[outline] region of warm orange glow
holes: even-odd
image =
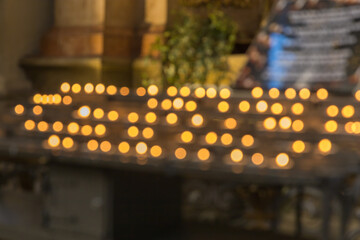
[[[230,129],[235,129],[237,126],[237,121],[233,118],[227,118],[224,122],[224,124],[225,128]]]
[[[79,132],[80,128],[78,124],[74,122],[70,123],[67,127],[67,131],[71,134],[75,134]]]
[[[137,153],[140,154],[145,154],[147,151],[147,147],[146,143],[142,142],[140,142],[136,145],[136,149],[135,147]]]
[[[355,99],[358,101],[360,101],[360,90],[359,90],[357,91],[356,91],[355,95]]]
[[[196,110],[197,109],[197,105],[195,101],[188,101],[185,105],[185,109],[190,112],[192,112]]]
[[[194,92],[195,96],[195,97],[200,98],[204,98],[206,94],[206,92],[204,88],[200,87],[199,87],[197,88],[196,88]]]
[[[76,84],[78,83],[74,84],[73,84],[71,88],[72,92],[75,94],[77,94],[81,92],[81,88],[80,84]]]
[[[263,95],[263,89],[259,87],[254,87],[256,88],[253,88],[251,93],[254,99],[255,98],[261,98]]]
[[[183,148],[177,148],[175,151],[175,156],[176,158],[181,160],[186,158],[187,154],[186,150]]]
[[[221,138],[221,143],[224,145],[228,145],[232,144],[233,140],[233,138],[231,134],[227,133],[226,133],[222,135]]]
[[[343,107],[341,112],[344,118],[350,118],[355,114],[355,110],[353,106],[352,105],[348,105],[344,107]]]
[[[88,136],[92,134],[93,130],[91,126],[89,125],[85,125],[81,127],[81,134],[85,136]]]
[[[119,114],[117,113],[118,112],[113,110],[111,111],[107,114],[107,116],[110,121],[114,121],[118,120],[119,116]]]
[[[219,94],[220,98],[225,99],[226,99],[230,98],[231,94],[231,93],[230,89],[226,88],[224,88],[220,90]]]
[[[284,117],[280,119],[279,124],[280,128],[284,129],[288,129],[290,128],[292,124],[292,120],[288,117]]]
[[[276,128],[277,123],[275,119],[276,118],[270,117],[268,118],[266,118],[263,123],[264,128],[268,130],[272,130]]]
[[[19,104],[15,106],[14,111],[17,115],[22,115],[24,113],[25,109],[23,105]]]
[[[215,98],[217,96],[217,92],[215,88],[208,88],[206,91],[206,96],[211,99]]]
[[[53,148],[58,147],[60,144],[60,138],[56,135],[51,135],[48,139],[48,145]]]
[[[236,149],[232,150],[232,151],[230,155],[231,160],[236,163],[241,162],[243,159],[243,152],[239,149]]]
[[[129,152],[130,150],[130,145],[126,142],[121,142],[118,147],[119,152],[123,154],[125,154]]]
[[[48,123],[44,122],[46,121],[42,121],[38,123],[37,127],[39,131],[43,132],[47,131],[49,127]]]
[[[190,143],[193,139],[193,134],[189,131],[184,131],[181,135],[181,137],[180,137],[183,142],[186,143]]]
[[[171,109],[172,105],[172,103],[170,99],[164,99],[161,104],[161,108],[164,110],[168,110]]]
[[[294,103],[296,104],[292,105],[291,110],[293,113],[293,114],[297,115],[301,115],[304,111],[304,107],[303,104],[299,103]]]
[[[162,153],[162,148],[160,146],[156,145],[152,147],[151,146],[150,153],[153,157],[160,157]]]
[[[26,130],[30,131],[34,129],[35,127],[35,122],[32,120],[27,120],[26,122],[25,120],[24,126]]]
[[[146,92],[146,89],[143,87],[139,87],[138,89],[137,87],[136,94],[141,97],[144,96],[145,96]]]
[[[327,110],[326,111],[328,116],[331,117],[336,117],[338,115],[339,111],[338,107],[334,105],[330,105],[332,106],[327,107]]]
[[[71,88],[69,83],[65,82],[61,84],[60,89],[63,93],[68,93],[70,91],[70,87]]]
[[[70,105],[72,102],[72,98],[69,96],[64,96],[63,99],[63,104],[66,105]]]
[[[174,98],[173,105],[174,109],[178,110],[182,108],[184,106],[184,102],[182,98],[176,98],[175,100]]]
[[[46,94],[42,96],[41,100],[41,104],[45,105],[49,103],[49,101],[48,94],[47,96]]]
[[[267,111],[268,107],[268,103],[267,105],[266,101],[260,101],[256,104],[256,108],[259,113],[263,113]]]
[[[65,137],[62,142],[62,146],[66,149],[70,149],[74,146],[74,142],[72,138],[68,137]]]
[[[167,90],[168,97],[169,96],[173,97],[176,96],[178,93],[178,89],[176,87],[172,86],[170,86]]]
[[[289,161],[289,156],[285,153],[279,153],[281,154],[277,155],[276,160],[276,164],[280,167],[286,167],[289,163],[290,159]]]
[[[306,147],[304,142],[300,140],[296,140],[298,141],[293,142],[292,147],[293,151],[297,153],[302,153],[304,152]]]
[[[139,115],[137,113],[133,112],[132,112],[128,114],[128,121],[132,123],[136,123],[139,119]]]
[[[194,114],[191,120],[193,126],[198,127],[202,126],[204,121],[203,117],[201,117],[203,116],[199,114],[195,114],[195,116]]]
[[[146,114],[145,117],[146,122],[151,123],[155,123],[157,119],[157,116],[154,112],[150,112]]]
[[[86,118],[89,117],[90,113],[91,115],[91,110],[89,106],[83,106],[79,108],[78,111],[78,116],[82,118]]]
[[[90,83],[87,83],[84,87],[84,89],[85,93],[89,94],[93,93],[94,89],[94,85]]]
[[[319,150],[323,153],[328,153],[330,152],[332,148],[332,144],[330,140],[328,139],[323,139],[319,142],[318,146]]]
[[[178,116],[174,113],[169,113],[166,117],[166,119],[167,123],[171,125],[176,124],[178,120]]]
[[[97,84],[95,88],[95,92],[98,94],[103,94],[105,92],[105,88],[104,84],[100,84],[102,83],[98,84]]]
[[[142,134],[144,138],[149,139],[150,139],[154,136],[154,132],[152,128],[148,127],[147,127],[143,129]]]
[[[62,98],[59,94],[55,94],[53,97],[53,103],[57,105],[61,103],[62,99]]]
[[[98,124],[98,126],[97,124],[94,130],[96,135],[101,136],[105,135],[106,131],[106,127],[102,124]]]
[[[296,96],[296,90],[292,88],[289,88],[285,90],[285,97],[288,99],[294,99]]]
[[[101,151],[106,153],[110,151],[111,151],[112,146],[110,142],[108,141],[103,141],[102,143],[101,141],[100,147]]]
[[[158,101],[154,98],[150,98],[147,103],[148,108],[153,109],[155,109],[158,105]]]
[[[128,128],[128,132],[127,130],[129,136],[133,138],[137,137],[139,133],[139,131],[137,127],[136,126],[132,126]]]
[[[120,89],[120,93],[122,96],[126,96],[129,95],[130,91],[131,90],[127,87],[121,87]]]
[[[109,85],[106,90],[107,94],[110,95],[115,95],[117,92],[117,88],[113,85]]]
[[[147,91],[150,96],[154,96],[158,94],[159,90],[159,88],[155,85],[150,85],[147,90]]]
[[[338,125],[336,121],[332,120],[328,121],[327,121],[324,126],[326,131],[332,133],[336,132],[338,128]]]
[[[191,92],[190,88],[185,86],[186,87],[182,87],[179,92],[181,93],[179,94],[183,97],[188,97],[189,96]]]
[[[36,104],[40,104],[42,102],[42,98],[41,94],[35,94],[33,98],[33,102]]]
[[[303,121],[299,120],[295,120],[292,125],[292,127],[293,131],[298,132],[302,131],[304,129],[304,125]]]
[[[278,115],[282,113],[283,112],[283,108],[282,104],[278,103],[274,103],[271,107],[271,112],[276,115]]]
[[[244,135],[241,140],[243,146],[248,147],[249,147],[253,146],[254,142],[254,137],[250,135]]]
[[[248,101],[241,101],[239,104],[239,110],[242,112],[248,112],[250,109],[250,105]]]
[[[205,139],[206,143],[211,145],[216,143],[218,137],[216,133],[214,132],[209,132],[205,137]]]
[[[209,160],[210,156],[210,153],[208,149],[204,148],[203,148],[199,150],[197,154],[198,159],[202,161],[206,161]]]
[[[326,100],[328,97],[328,91],[326,89],[322,88],[320,88],[316,93],[318,99],[321,100]]]
[[[253,154],[251,160],[253,164],[258,166],[262,164],[264,162],[264,158],[262,154],[258,153],[254,153],[256,154]]]
[[[96,108],[93,112],[93,114],[94,118],[98,119],[102,119],[103,118],[105,113],[104,113],[103,109],[99,108]]]
[[[33,113],[36,115],[41,115],[43,112],[43,108],[41,106],[37,105],[33,107]]]
[[[52,127],[55,132],[61,132],[63,129],[63,124],[59,121],[57,121],[53,123]]]
[[[229,104],[225,101],[221,101],[218,105],[217,107],[219,112],[220,112],[224,113],[228,111],[230,107],[229,108]]]
[[[269,94],[270,98],[275,99],[279,97],[280,96],[280,92],[279,90],[275,88],[271,88],[269,91]]]
[[[348,133],[352,133],[352,128],[353,122],[347,122],[344,127],[346,132]]]
[[[90,140],[87,144],[87,148],[91,151],[96,151],[98,149],[99,145],[97,141],[95,140]]]
[[[306,88],[304,88],[300,90],[299,93],[299,97],[304,100],[306,100],[310,98],[311,94],[310,90]]]

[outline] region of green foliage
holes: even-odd
[[[178,23],[174,25],[172,29],[164,33],[164,39],[160,40],[154,45],[154,49],[159,52],[160,57],[162,64],[162,74],[164,79],[168,85],[182,86],[186,83],[198,83],[203,84],[209,76],[209,73],[216,73],[216,77],[215,81],[218,83],[224,77],[229,67],[225,56],[231,53],[235,44],[237,28],[235,23],[225,16],[224,12],[219,10],[208,10],[205,16],[188,13],[183,13]]]

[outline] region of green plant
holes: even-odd
[[[187,12],[182,14],[179,22],[174,25],[171,30],[164,33],[164,39],[157,41],[154,45],[154,50],[158,52],[162,65],[162,74],[166,84],[171,85],[180,86],[187,83],[197,83],[204,84],[210,73],[215,77],[215,82],[218,83],[226,74],[228,70],[228,64],[226,59],[226,55],[230,54],[235,44],[237,28],[235,23],[225,16],[224,12],[219,10],[208,9],[207,14],[203,15]]]

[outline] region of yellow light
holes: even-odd
[[[242,112],[248,112],[250,109],[250,105],[248,101],[241,101],[239,105],[239,110]]]
[[[105,86],[104,85],[100,83],[101,84],[97,84],[95,88],[95,92],[98,94],[103,94],[105,91]]]
[[[107,94],[110,95],[115,95],[117,92],[117,88],[113,85],[109,85],[106,90]]]
[[[155,109],[158,105],[158,101],[154,98],[150,98],[147,103],[148,108],[153,109]]]
[[[218,137],[216,133],[214,132],[209,132],[205,137],[205,139],[206,143],[211,145],[216,143]]]
[[[157,157],[161,156],[162,152],[162,148],[159,146],[156,145],[154,146],[150,149],[150,153],[153,157]]]
[[[256,154],[253,154],[251,160],[253,164],[258,166],[262,164],[264,162],[264,158],[262,154],[258,153],[254,153]]]
[[[68,93],[70,90],[70,84],[66,82],[65,82],[61,84],[60,89],[63,93]]]
[[[78,124],[74,122],[71,122],[67,127],[67,131],[71,134],[75,134],[79,132],[80,128]]]
[[[48,139],[48,145],[53,148],[58,147],[60,144],[60,138],[56,135],[51,135]]]
[[[184,106],[184,102],[183,99],[179,98],[175,98],[177,99],[174,99],[173,104],[174,109],[180,110],[178,109],[180,109]]]
[[[139,154],[145,154],[147,151],[147,147],[146,143],[142,142],[139,142],[136,146],[136,152]]]
[[[147,127],[143,129],[142,134],[144,138],[149,139],[150,139],[154,136],[154,132],[152,128],[148,127]]]
[[[53,97],[53,103],[57,105],[61,103],[62,99],[62,98],[59,94],[55,94]]]
[[[289,161],[289,156],[285,153],[279,153],[281,154],[277,155],[276,160],[276,164],[280,167],[286,167],[289,163],[290,159]]]
[[[114,121],[118,120],[119,116],[119,114],[117,113],[118,112],[113,110],[111,111],[107,114],[107,116],[110,121]]]
[[[277,123],[275,119],[276,118],[270,117],[268,118],[266,118],[263,123],[264,128],[268,130],[272,130],[276,128]]]
[[[25,110],[23,106],[24,105],[19,104],[15,106],[14,111],[17,115],[22,115],[23,114]]]
[[[82,106],[82,107],[78,109],[78,116],[82,118],[86,118],[89,117],[89,116],[91,112],[91,110],[89,106]]]
[[[193,134],[189,131],[184,131],[181,135],[181,140],[185,143],[190,143],[193,139]]]
[[[207,161],[210,157],[210,153],[208,149],[204,148],[203,148],[199,150],[197,154],[198,159],[202,161]]]
[[[355,95],[355,99],[358,101],[360,101],[360,90],[359,90],[357,91],[356,91]]]
[[[248,147],[249,147],[253,146],[254,142],[254,140],[253,136],[249,135],[244,135],[241,140],[243,146]]]
[[[129,136],[133,138],[137,137],[139,133],[139,131],[137,127],[136,126],[132,126],[128,128],[128,132],[127,130]]]
[[[196,102],[192,101],[188,101],[185,105],[185,109],[190,112],[192,112],[196,110],[197,109],[197,105]]]
[[[318,90],[316,94],[318,99],[321,100],[326,100],[328,97],[328,91],[326,89],[322,88],[318,89]]]
[[[323,139],[319,142],[318,146],[319,150],[323,153],[329,153],[331,151],[332,145],[331,141],[327,139]]]
[[[310,98],[311,93],[309,89],[305,88],[304,88],[300,90],[299,93],[299,97],[304,100],[306,100]]]
[[[294,103],[296,104],[292,105],[291,109],[293,113],[293,114],[297,115],[301,115],[304,111],[304,106],[300,103]]]
[[[190,88],[185,86],[186,87],[182,87],[179,92],[181,93],[179,94],[183,97],[188,97],[189,96],[191,92]]]
[[[168,110],[171,109],[172,105],[172,103],[170,99],[164,99],[161,104],[161,108],[164,110]]]
[[[300,140],[296,140],[298,141],[293,142],[292,147],[293,151],[297,153],[302,153],[304,152],[306,147],[304,142]]]
[[[94,85],[90,83],[87,83],[84,87],[84,89],[85,93],[89,94],[93,93],[94,89]]]
[[[88,136],[92,134],[93,130],[91,126],[89,125],[85,125],[81,127],[81,134],[85,136]]]
[[[234,151],[233,149],[230,156],[232,161],[236,163],[241,162],[243,158],[243,153],[242,151],[238,149],[234,149]]]
[[[338,125],[336,121],[332,120],[328,121],[325,124],[325,130],[328,132],[333,133],[337,131],[338,127]]]
[[[289,99],[294,99],[296,96],[296,90],[292,88],[289,88],[285,90],[285,97]]]
[[[254,99],[255,98],[261,98],[263,95],[263,89],[259,87],[254,87],[256,88],[253,88],[251,93]]]
[[[278,103],[274,103],[271,107],[271,112],[276,115],[278,115],[282,113],[283,112],[283,108],[282,104]]]
[[[338,115],[339,111],[338,107],[334,105],[332,105],[328,107],[326,111],[328,116],[331,117],[336,117]]]
[[[35,94],[33,98],[33,102],[36,104],[40,104],[42,102],[42,98],[41,94]]]
[[[32,120],[27,120],[24,124],[25,129],[29,131],[33,130],[35,127],[35,122]]]
[[[57,121],[53,123],[52,127],[55,132],[61,132],[63,129],[63,124],[59,121]]]
[[[156,114],[154,112],[150,112],[146,114],[145,117],[146,122],[151,123],[152,123],[156,122],[157,118]]]
[[[226,99],[230,98],[231,94],[231,92],[228,88],[224,88],[220,90],[219,94],[220,98],[225,99]]]
[[[353,122],[347,122],[344,127],[346,132],[348,133],[352,133],[352,128]]]
[[[237,121],[233,118],[227,118],[224,122],[224,124],[225,128],[230,129],[235,129],[237,126]]]
[[[101,151],[106,152],[104,153],[111,151],[112,146],[110,142],[108,141],[103,141],[100,145],[100,147]]]
[[[177,148],[175,151],[175,157],[181,160],[186,158],[187,154],[186,150],[183,148]]]
[[[33,107],[33,113],[36,115],[41,115],[43,112],[43,108],[41,106],[37,105]]]
[[[139,119],[139,115],[137,113],[133,112],[132,112],[128,114],[128,121],[132,123],[136,123]]]
[[[129,95],[130,91],[131,90],[127,87],[121,87],[120,89],[120,93],[122,96],[126,96]]]
[[[219,112],[225,113],[226,112],[229,110],[229,105],[226,101],[222,101],[218,104],[218,108]]]
[[[130,149],[130,145],[126,142],[121,142],[118,147],[119,152],[123,154],[124,154],[128,153]]]
[[[158,94],[159,90],[157,86],[155,85],[150,85],[147,90],[149,95],[152,96],[154,96]]]
[[[74,142],[72,138],[68,137],[65,137],[62,142],[62,146],[66,149],[70,149],[74,146]]]
[[[63,104],[66,105],[70,105],[72,102],[72,98],[69,96],[64,96],[63,99]]]
[[[97,141],[95,140],[90,140],[87,144],[87,148],[91,151],[96,151],[98,149],[99,145]]]
[[[104,112],[101,108],[96,108],[93,112],[93,114],[94,118],[99,119],[103,118],[105,113]]]
[[[279,90],[275,88],[271,88],[269,91],[269,94],[270,98],[275,99],[279,97],[280,96],[280,92]]]
[[[78,83],[74,84],[73,84],[71,89],[73,93],[76,93],[74,94],[80,93],[81,89],[81,88],[80,84],[76,84]]]
[[[267,103],[264,101],[259,101],[256,106],[257,111],[261,113],[263,113],[267,111],[268,107]]]
[[[171,86],[167,89],[167,92],[168,96],[169,96],[173,97],[177,95],[178,91],[176,87],[172,86]]]
[[[348,105],[344,107],[343,108],[341,112],[343,116],[343,117],[347,118],[351,118],[355,113],[355,110],[353,106],[349,105]]]
[[[47,131],[49,127],[48,123],[44,122],[46,121],[42,121],[38,123],[37,127],[39,131],[43,132]]]
[[[292,124],[292,120],[288,117],[284,117],[280,119],[279,124],[280,128],[284,129],[288,129],[290,128]]]
[[[172,125],[177,123],[178,119],[177,115],[174,113],[170,113],[166,116],[166,120],[168,124]]]
[[[359,134],[360,132],[360,122],[354,122],[351,126],[352,133],[357,134]]]
[[[232,144],[233,140],[233,138],[231,134],[227,133],[226,133],[222,135],[221,138],[221,143],[224,145],[228,145]]]
[[[211,99],[215,98],[217,96],[217,92],[215,88],[208,88],[206,91],[206,96]]]
[[[53,104],[53,95],[51,94],[47,96],[47,101],[49,104]]]
[[[293,131],[298,132],[302,131],[304,129],[304,125],[303,121],[299,120],[295,120],[292,125],[292,127]]]
[[[193,126],[198,127],[202,126],[204,121],[202,115],[198,114],[194,114],[191,120],[191,121],[193,125]]]
[[[136,94],[141,97],[144,96],[145,96],[146,92],[146,89],[143,87],[139,87],[138,89],[137,87]]]
[[[94,130],[96,135],[101,136],[105,135],[106,131],[106,127],[102,124],[98,124],[98,126],[97,124]]]
[[[43,95],[41,99],[41,104],[45,105],[48,104],[49,100],[48,102],[49,98],[48,100],[48,95]]]
[[[195,97],[200,98],[201,98],[205,97],[206,93],[205,89],[201,87],[197,87],[199,88],[196,88],[194,92],[195,96]]]

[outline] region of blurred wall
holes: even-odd
[[[30,82],[26,78],[23,71],[19,66],[19,62],[24,56],[37,54],[40,46],[40,41],[45,32],[49,29],[52,24],[53,18],[53,0],[0,0],[0,94],[8,94],[17,91],[21,91],[29,89],[31,86]]]

